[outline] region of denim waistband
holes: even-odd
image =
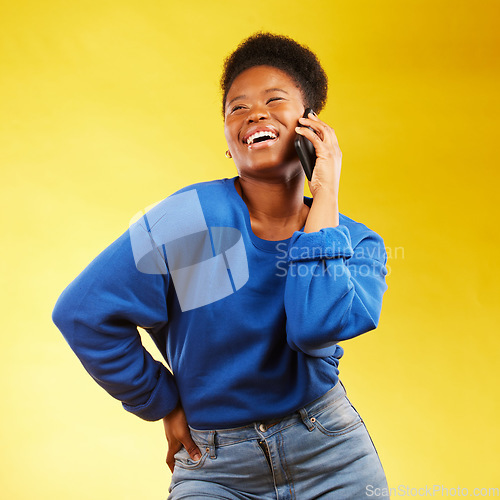
[[[225,446],[252,439],[261,439],[272,436],[273,434],[298,423],[302,422],[310,429],[314,428],[314,419],[309,416],[313,415],[332,404],[340,398],[346,396],[346,391],[339,379],[335,386],[322,396],[296,411],[286,416],[277,419],[258,421],[248,425],[234,428],[215,430],[201,430],[190,428],[193,439],[200,446],[204,446],[208,448],[212,451],[215,447],[221,446]]]

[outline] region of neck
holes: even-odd
[[[304,175],[297,175],[289,179],[278,182],[273,180],[250,177],[241,174],[235,181],[236,189],[247,206],[250,216],[254,233],[263,238],[273,240],[289,238],[295,231],[301,229],[305,222],[309,208],[303,201],[304,191]]]

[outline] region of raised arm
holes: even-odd
[[[366,227],[364,231],[356,230],[356,241],[352,241],[350,232],[347,226],[342,224],[336,227],[327,228],[311,233],[296,232],[292,238],[289,248],[289,264],[285,292],[285,308],[287,316],[287,341],[292,348],[310,355],[320,357],[334,355],[336,342],[355,337],[373,329],[378,325],[382,304],[382,297],[387,288],[385,280],[387,257],[382,238]]]
[[[338,209],[338,197],[342,155],[334,130],[315,115],[310,113],[308,118],[300,118],[299,123],[306,126],[295,129],[314,143],[317,159],[313,175],[309,186],[314,199],[303,232],[295,232],[289,244],[289,264],[285,292],[285,308],[287,316],[287,341],[292,348],[310,355],[320,357],[334,355],[337,341],[349,339],[376,328],[381,313],[382,297],[387,288],[385,280],[387,256],[382,238],[364,225],[341,218]]]

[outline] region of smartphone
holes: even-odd
[[[313,171],[316,161],[316,155],[314,146],[310,140],[305,137],[301,135],[297,134],[294,144],[298,155],[302,165],[307,178],[310,181],[312,177]],[[305,112],[303,117],[307,118],[310,113],[314,113],[311,108],[306,108]],[[313,130],[310,126],[309,129]]]

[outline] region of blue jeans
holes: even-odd
[[[387,482],[380,460],[363,421],[347,398],[344,386],[339,382],[329,392],[298,411],[283,418],[236,428],[210,431],[191,429],[192,436],[202,452],[201,460],[193,461],[183,447],[175,456],[175,465],[171,483],[169,500],[191,499],[300,500],[324,499],[333,500],[355,500],[365,498],[389,498],[385,496],[375,497],[374,492],[387,491]]]

